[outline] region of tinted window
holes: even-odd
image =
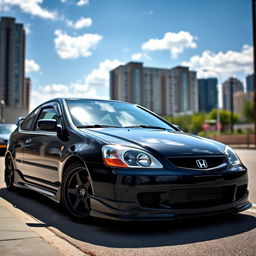
[[[22,122],[21,127],[21,129],[26,130],[32,130],[32,125],[37,113],[37,110],[34,111],[28,115],[26,119]]]
[[[37,120],[44,119],[55,119],[59,124],[60,120],[59,116],[56,111],[54,107],[47,107],[42,109]],[[39,130],[38,126],[36,124],[36,130]]]
[[[149,126],[155,126],[164,128],[169,129],[173,129],[168,124],[164,122],[160,119],[146,111],[135,105],[127,103],[119,102],[103,101],[81,100],[67,100],[67,104],[73,121],[76,126],[102,125],[119,127],[138,126],[142,125]]]
[[[46,108],[42,110],[39,116],[38,120],[41,119],[54,119],[58,121],[58,116],[56,110],[52,107],[48,107],[50,108]]]

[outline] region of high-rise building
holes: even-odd
[[[253,76],[254,78],[253,74],[246,76],[246,91],[249,92],[254,92],[254,85]]]
[[[28,77],[26,77],[24,83],[23,99],[21,100],[23,100],[22,103],[23,108],[24,108],[29,110],[30,104],[30,99],[31,83],[31,79]]]
[[[223,98],[223,109],[231,111],[231,95],[233,90],[233,95],[232,97],[234,98],[234,93],[241,91],[244,92],[244,87],[241,81],[235,78],[231,77],[222,84]],[[233,103],[234,103],[234,99],[233,99]]]
[[[171,77],[169,77],[170,81],[167,90],[169,89],[169,92],[172,92],[172,95],[169,96],[168,102],[172,103],[172,107],[173,111],[172,111],[174,115],[184,113],[182,114],[186,114],[198,112],[198,89],[196,73],[195,71],[189,71],[188,67],[179,66],[171,69]]]
[[[10,122],[15,122],[15,119],[22,114],[24,115],[28,112],[28,108],[27,108],[29,104],[27,95],[27,89],[26,91],[24,72],[25,74],[25,31],[22,24],[15,23],[15,18],[7,17],[1,17],[0,20],[0,98],[1,102],[3,102],[6,115],[4,119]],[[6,117],[10,113],[12,113],[11,116]]]
[[[254,94],[253,92],[249,92],[237,91],[239,92],[235,92],[233,96],[234,100],[234,109],[233,107],[234,112],[240,116],[240,118],[244,119],[243,115],[244,110],[244,106],[247,101],[249,101],[253,102],[253,98]]]
[[[132,62],[118,67],[110,72],[110,98],[112,99],[125,101],[139,104],[161,115],[177,115],[183,113],[193,113],[198,111],[198,102],[197,85],[196,72],[190,70],[186,67],[177,67],[170,69],[164,69],[147,67],[143,67],[143,63],[137,62]]]
[[[199,107],[199,111],[208,113],[209,112],[213,109],[215,108],[216,110],[218,107],[218,101],[217,78],[208,78],[206,79],[198,79],[198,93]]]

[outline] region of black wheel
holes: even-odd
[[[92,189],[91,188],[91,183],[86,168],[82,164],[78,163],[73,163],[75,164],[70,165],[66,171],[63,179],[61,193],[61,202],[64,207],[68,213],[71,217],[77,220],[83,220],[88,218],[90,213],[90,197]]]
[[[14,184],[13,186],[14,180],[14,167],[13,163],[12,158],[9,154],[6,158],[5,163],[5,180],[6,186],[8,190],[14,190]]]

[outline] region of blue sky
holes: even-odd
[[[122,63],[126,63],[130,61],[142,61],[145,66],[170,68],[179,65],[186,65],[198,72],[198,77],[217,76],[214,72],[203,73],[202,69],[209,69],[218,73],[222,81],[232,75],[238,77],[244,82],[246,75],[252,72],[252,53],[251,0],[130,0],[0,0],[0,16],[8,16],[15,17],[19,23],[25,24],[27,33],[26,40],[26,73],[32,80],[32,108],[38,104],[53,97],[64,96],[78,96],[104,98],[109,98],[109,71]]]

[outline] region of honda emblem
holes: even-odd
[[[198,159],[197,161],[196,159],[196,163],[198,167],[198,168],[202,169],[206,169],[208,166],[207,162],[205,161],[207,160],[202,159]]]

